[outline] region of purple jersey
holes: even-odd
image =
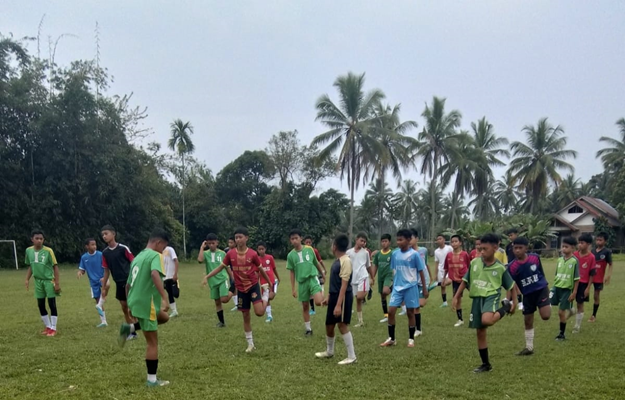
[[[526,295],[543,289],[548,286],[540,258],[537,254],[529,253],[523,263],[517,259],[515,259],[508,264],[508,270],[511,276],[516,283],[523,295]]]

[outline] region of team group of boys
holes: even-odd
[[[327,306],[326,323],[326,350],[315,354],[320,359],[334,356],[335,330],[337,324],[347,349],[347,358],[338,363],[343,366],[357,361],[350,329],[353,301],[356,296],[357,327],[364,326],[362,306],[377,278],[384,318],[379,322],[388,324],[388,338],[379,346],[386,347],[397,345],[395,330],[397,310],[408,319],[408,347],[415,347],[415,337],[422,335],[421,307],[425,306],[431,290],[441,287],[442,307],[448,307],[446,288],[451,285],[453,294],[452,306],[458,318],[456,327],[464,325],[462,305],[463,291],[467,289],[472,300],[469,327],[477,329],[478,348],[482,363],[474,372],[491,371],[485,330],[518,308],[524,315],[526,346],[517,355],[533,355],[534,315],[537,310],[544,321],[550,318],[551,306],[559,306],[560,331],[556,339],[564,341],[567,319],[576,314],[574,333],[580,332],[584,314],[584,303],[589,301],[591,282],[594,287],[594,304],[591,322],[595,321],[604,283],[609,284],[612,271],[611,251],[606,246],[607,234],[598,233],[592,250],[593,236],[584,233],[578,240],[571,237],[563,238],[553,286],[550,291],[539,255],[528,252],[529,242],[513,229],[508,232],[510,243],[505,251],[500,247],[501,237],[489,233],[479,238],[470,254],[463,250],[462,237],[453,235],[449,247],[443,234],[437,237],[435,255],[437,274],[435,281],[429,271],[427,249],[418,245],[417,230],[401,229],[396,234],[397,249],[391,249],[391,234],[381,235],[381,250],[370,253],[367,247],[367,234],[359,233],[351,249],[347,235],[338,235],[331,246],[336,259],[330,268],[328,292],[324,297],[323,287],[328,273],[318,251],[312,247],[312,239],[295,230],[290,232],[289,239],[293,248],[287,256],[287,269],[290,273],[292,295],[301,303],[306,336],[312,335],[310,316],[314,314],[314,306]],[[175,300],[178,296],[178,259],[166,232],[157,229],[151,234],[146,248],[135,257],[127,246],[116,242],[116,230],[108,224],[100,230],[107,247],[100,253],[94,238],[85,241],[86,252],[81,259],[77,277],[87,274],[100,319],[99,327],[107,326],[104,304],[109,290],[109,276],[115,283],[115,297],[120,303],[125,320],[120,329],[118,341],[121,346],[135,338],[138,330],[142,330],[147,342],[146,354],[147,386],[164,386],[170,382],[157,379],[158,357],[157,326],[178,315]],[[251,325],[251,309],[258,316],[266,315],[266,322],[273,322],[271,306],[280,280],[273,257],[266,253],[267,245],[258,242],[256,251],[247,247],[248,229],[238,228],[229,242],[227,251],[219,250],[217,236],[211,232],[201,246],[197,260],[207,268],[202,284],[210,286],[210,296],[215,302],[219,328],[225,326],[223,306],[234,298],[235,306],[242,314],[248,354],[255,350]],[[58,268],[53,250],[43,245],[43,232],[36,230],[30,235],[33,245],[26,250],[27,290],[31,276],[35,282],[35,295],[45,327],[44,336],[55,336],[58,316],[55,297],[61,294]],[[47,297],[50,310],[50,317],[44,304]]]

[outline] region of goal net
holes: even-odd
[[[0,268],[4,268],[11,267],[14,265],[16,269],[19,269],[18,262],[16,247],[16,242],[13,240],[0,240]]]

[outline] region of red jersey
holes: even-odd
[[[574,255],[579,261],[579,271],[580,283],[589,283],[592,277],[596,272],[595,267],[596,269],[595,255],[590,252],[585,256],[580,255],[579,251],[575,251]]]
[[[322,259],[319,252],[316,248],[313,248],[313,250],[315,254],[317,261],[322,261]]]
[[[261,262],[256,251],[248,248],[245,254],[239,254],[237,249],[231,249],[226,255],[222,263],[227,266],[231,266],[234,277],[236,290],[243,292],[248,292],[254,285],[258,284],[260,274],[259,269]]]
[[[594,283],[604,283],[606,268],[608,265],[612,265],[612,253],[610,249],[605,247],[600,250],[594,249],[592,252],[595,257],[595,261],[596,273],[593,280]]]
[[[470,252],[469,259],[471,261],[476,258],[478,257],[477,250],[478,249],[474,249]]]
[[[258,256],[261,263],[262,268],[266,273],[271,281],[271,285],[275,284],[275,276],[274,272],[276,269],[275,261],[272,255],[264,254],[266,255],[262,257]],[[260,285],[268,284],[262,275],[260,275]]]
[[[446,273],[448,273],[450,279],[455,282],[461,282],[464,276],[467,272],[469,268],[470,260],[469,255],[466,251],[462,251],[458,254],[452,252],[448,253],[445,259],[444,265],[444,269]]]

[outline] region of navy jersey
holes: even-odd
[[[523,295],[526,295],[543,289],[548,286],[540,258],[537,254],[529,253],[523,263],[517,259],[515,259],[508,264],[508,270],[511,276],[516,283]]]

